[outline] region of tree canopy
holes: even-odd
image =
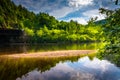
[[[50,14],[44,13],[40,13],[36,14],[32,12],[29,11],[21,5],[16,5],[12,2],[9,0],[0,0],[0,29],[17,29],[24,30],[27,35],[27,42],[83,42],[88,41],[86,42],[93,41],[100,41],[102,38],[103,40],[102,33],[101,25],[95,25],[92,21],[87,24],[89,25],[85,25],[79,24],[79,23],[72,20],[69,22],[62,21],[58,21],[55,17],[48,15]]]
[[[101,50],[100,49],[100,54],[99,52],[98,57],[103,58],[110,60],[110,61],[115,63],[116,65],[120,66],[120,18],[119,13],[120,15],[120,9],[114,10],[115,11],[105,9],[101,9],[102,13],[107,15],[106,20],[106,24],[103,25],[103,30],[105,38],[105,42],[108,44]]]

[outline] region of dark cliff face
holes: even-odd
[[[23,31],[21,30],[9,29],[1,29],[0,32],[0,37],[1,35],[8,36],[19,36],[23,35]]]
[[[25,34],[24,36],[24,31],[20,30],[10,29],[1,29],[0,32],[0,43],[4,44],[5,43],[19,43],[24,42]]]

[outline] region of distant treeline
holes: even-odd
[[[27,35],[26,38],[27,38],[27,42],[33,42],[31,43],[37,42],[41,43],[42,42],[76,42],[84,42],[95,41],[99,41],[103,39],[104,39],[102,33],[103,33],[102,30],[101,25],[95,25],[91,19],[88,23],[88,25],[83,25],[76,22],[72,20],[70,22],[60,21],[59,21],[52,16],[49,16],[49,14],[43,13],[36,14],[32,12],[29,11],[21,5],[16,5],[10,0],[0,0],[0,29],[11,29],[24,30]]]

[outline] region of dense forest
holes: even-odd
[[[46,13],[42,13],[36,14],[33,12],[28,11],[28,10],[21,5],[15,5],[14,2],[13,2],[9,0],[0,0],[0,29],[14,29],[21,30],[25,31],[27,40],[27,42],[35,43],[37,42],[41,43],[42,42],[46,43],[47,42],[87,42],[96,41],[100,41],[104,39],[103,34],[102,36],[103,32],[101,26],[102,25],[97,25],[93,23],[94,19],[91,19],[88,23],[88,25],[84,25],[80,24],[75,21],[71,20],[70,22],[60,21],[54,18],[56,17],[50,16],[50,15]]]

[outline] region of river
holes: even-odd
[[[96,54],[92,54],[90,55],[79,57],[73,56],[75,57],[69,57],[51,58],[8,58],[0,57],[0,80],[120,80],[120,68],[118,67],[114,64],[107,60],[101,60],[95,57]],[[100,48],[102,44],[100,43],[91,43],[87,44],[83,43],[85,44],[66,44],[68,45],[60,44],[48,44],[30,45],[5,45],[0,47],[0,55],[9,54],[19,53],[19,54],[23,53],[38,52],[61,50],[96,50]]]

